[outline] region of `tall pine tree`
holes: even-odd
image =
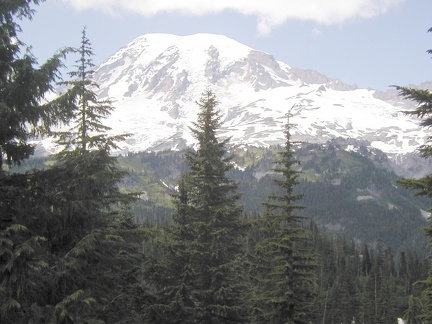
[[[295,203],[304,196],[295,192],[295,188],[298,183],[299,171],[295,170],[295,165],[300,163],[294,157],[293,145],[290,133],[291,126],[288,121],[285,131],[286,139],[284,149],[279,152],[280,159],[276,163],[276,167],[272,170],[281,175],[273,180],[278,187],[278,191],[270,195],[265,203],[266,210],[262,223],[263,239],[257,245],[257,254],[255,262],[257,266],[256,275],[257,289],[254,295],[255,305],[254,310],[256,323],[307,323],[312,307],[312,303],[315,293],[315,258],[310,249],[311,238],[303,223],[304,217],[298,215],[297,211],[303,208]]]
[[[18,19],[31,19],[34,12],[31,5],[37,5],[43,1],[17,0],[15,1],[0,1],[0,306],[0,323],[17,323],[26,322],[32,317],[36,323],[38,316],[35,310],[44,286],[43,277],[48,265],[44,247],[46,239],[34,230],[32,225],[37,217],[46,212],[38,202],[44,190],[37,185],[37,179],[41,177],[40,171],[26,174],[12,174],[6,171],[5,165],[18,164],[34,153],[34,145],[29,142],[39,135],[48,133],[51,126],[67,122],[72,113],[69,106],[62,107],[41,103],[47,92],[51,90],[58,77],[65,51],[61,51],[37,68],[37,60],[19,39],[20,28]]]
[[[174,198],[176,212],[173,219],[174,223],[169,232],[168,244],[165,248],[166,252],[166,275],[162,277],[158,284],[158,304],[154,308],[161,318],[159,322],[202,323],[228,323],[247,322],[246,301],[247,290],[245,285],[242,265],[245,249],[242,238],[245,234],[246,226],[242,219],[242,208],[236,204],[240,196],[235,191],[238,185],[227,177],[227,172],[232,168],[231,157],[227,155],[226,140],[220,141],[217,137],[217,131],[220,126],[221,117],[216,108],[217,102],[214,94],[208,90],[198,103],[200,109],[197,121],[191,130],[198,142],[198,150],[188,152],[187,159],[189,170],[182,178],[179,188],[179,192]]]
[[[94,75],[93,50],[90,42],[86,34],[86,29],[84,26],[81,36],[81,46],[72,50],[77,53],[79,57],[74,66],[75,70],[69,73],[71,79],[60,83],[69,89],[62,95],[51,102],[51,105],[60,106],[74,107],[73,127],[67,131],[57,133],[58,141],[59,145],[64,145],[64,153],[71,152],[85,152],[96,149],[109,151],[117,147],[116,142],[125,139],[127,134],[111,137],[106,134],[111,128],[103,124],[103,120],[108,117],[114,108],[109,100],[100,100],[96,92],[98,85],[93,80]]]
[[[47,133],[52,126],[62,122],[66,122],[71,115],[71,111],[69,106],[60,107],[55,105],[41,103],[47,92],[51,90],[59,76],[59,69],[63,65],[62,60],[66,51],[61,51],[53,56],[38,68],[36,59],[29,50],[24,50],[26,45],[19,40],[20,27],[16,20],[24,18],[31,19],[34,11],[31,7],[32,4],[40,4],[38,0],[26,0],[8,1],[2,0],[0,4],[0,172],[5,164],[9,165],[19,163],[34,153],[34,145],[28,142],[38,135]]]
[[[432,125],[432,93],[428,90],[396,86],[402,96],[407,99],[412,100],[417,103],[417,107],[414,110],[405,112],[406,114],[413,115],[421,119],[420,126],[426,128],[430,128]],[[432,197],[432,174],[419,179],[411,179],[403,178],[397,182],[404,187],[413,191],[416,196],[423,196]],[[421,298],[421,304],[423,307],[416,319],[426,322],[432,322],[432,268],[430,269],[428,278],[423,283],[425,286]],[[432,136],[428,136],[426,143],[419,148],[419,151],[423,158],[428,158],[432,157]],[[432,225],[425,228],[426,235],[431,239],[429,245],[432,249]],[[427,52],[432,55],[432,50],[428,50]],[[432,33],[432,27],[427,31]]]
[[[120,192],[117,184],[126,174],[117,165],[117,159],[110,153],[116,147],[116,140],[125,139],[123,135],[111,137],[105,133],[110,129],[102,123],[113,109],[108,100],[100,101],[95,92],[97,85],[93,81],[92,49],[84,28],[82,32],[81,46],[75,50],[79,56],[75,66],[76,70],[70,73],[71,80],[63,83],[69,88],[63,95],[54,100],[55,105],[75,105],[75,111],[72,130],[59,134],[59,143],[64,145],[63,151],[59,153],[57,164],[52,168],[48,179],[52,184],[49,190],[56,199],[51,209],[53,217],[47,220],[48,225],[44,235],[48,240],[51,253],[56,257],[50,284],[52,302],[55,306],[50,319],[58,322],[98,320],[108,321],[121,320],[132,320],[135,314],[131,304],[134,287],[141,257],[138,253],[138,244],[142,239],[127,210],[129,203],[135,199],[133,195]]]
[[[0,298],[0,318],[2,323],[72,323],[126,321],[133,322],[137,312],[134,308],[135,284],[141,258],[137,248],[142,236],[126,209],[134,197],[120,192],[117,184],[125,174],[118,168],[116,159],[109,153],[115,146],[115,140],[123,137],[110,137],[104,132],[109,129],[102,124],[102,120],[112,109],[106,101],[99,102],[95,93],[92,81],[92,52],[89,42],[83,30],[82,45],[77,51],[80,55],[76,71],[71,73],[73,80],[66,83],[70,87],[66,93],[47,105],[47,109],[71,109],[74,123],[72,130],[61,134],[61,140],[65,148],[52,168],[23,175],[11,175],[1,172],[0,201],[2,228],[0,234],[0,271],[1,275]],[[15,155],[18,163],[25,155]],[[12,131],[18,126],[8,122]]]

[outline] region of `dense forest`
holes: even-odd
[[[424,247],[426,237],[432,234],[420,211],[428,209],[426,197],[432,196],[430,176],[420,179],[399,179],[382,165],[382,158],[361,147],[356,153],[345,149],[343,138],[320,145],[292,142],[288,112],[285,130],[286,141],[283,146],[265,149],[230,147],[229,140],[217,137],[222,118],[217,108],[219,99],[210,89],[205,89],[198,104],[200,109],[191,131],[198,146],[185,152],[137,153],[122,157],[112,155],[117,143],[129,135],[108,136],[104,120],[114,108],[109,100],[100,101],[94,91],[92,49],[84,27],[79,47],[61,50],[41,66],[19,39],[19,19],[31,19],[38,0],[1,1],[0,18],[0,323],[381,323],[396,323],[397,318],[404,318],[407,323],[430,323],[432,316],[432,271]],[[409,112],[423,118],[422,126],[429,127],[432,94],[427,91],[399,87],[400,94],[419,103],[417,110]],[[35,149],[31,139],[46,135],[55,137],[61,150],[57,155],[37,159],[31,158]],[[69,81],[61,81],[58,73],[66,56],[76,58]],[[49,103],[43,99],[59,83],[66,90]],[[432,152],[428,144],[419,149],[427,159]]]
[[[304,194],[300,202],[305,208],[299,212],[313,220],[320,230],[332,235],[349,237],[360,244],[365,243],[372,245],[380,239],[396,254],[403,250],[412,250],[423,256],[427,253],[425,236],[421,229],[428,224],[421,212],[428,209],[429,199],[414,196],[396,183],[398,176],[387,168],[388,158],[381,152],[374,150],[355,140],[333,139],[321,145],[317,144],[299,143],[294,147],[295,157],[302,162],[294,167],[299,173],[299,184],[293,189]],[[118,158],[119,166],[129,173],[119,185],[126,191],[143,191],[141,198],[132,205],[136,219],[140,223],[157,226],[170,221],[173,207],[170,195],[175,189],[181,173],[188,169],[183,151],[164,151],[132,153]],[[278,189],[273,186],[273,180],[279,176],[271,170],[280,147],[259,148],[255,147],[230,147],[233,157],[234,168],[228,172],[229,176],[238,183],[241,196],[239,202],[244,208],[245,217],[250,218],[263,213],[265,207],[262,203],[268,195]],[[44,158],[32,160],[40,166],[49,162]],[[357,148],[357,152],[346,150],[347,146]],[[28,168],[27,162],[21,166]]]

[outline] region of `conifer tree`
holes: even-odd
[[[158,306],[159,314],[163,314],[163,321],[173,323],[177,321],[181,323],[228,323],[247,322],[245,295],[247,290],[244,284],[241,263],[245,250],[242,238],[246,229],[242,219],[242,208],[236,204],[240,196],[235,191],[238,185],[227,177],[227,172],[232,168],[231,157],[227,155],[226,145],[228,140],[218,141],[217,134],[221,118],[216,108],[217,102],[213,93],[208,90],[198,103],[200,109],[197,121],[191,130],[198,142],[198,150],[188,152],[187,159],[189,170],[182,178],[179,188],[179,193],[174,198],[176,212],[173,219],[174,223],[170,230],[167,258],[167,276],[161,278],[158,289],[159,303],[165,307]],[[181,314],[180,318],[175,314]]]
[[[66,107],[61,107],[41,103],[47,92],[51,90],[59,76],[59,72],[66,51],[60,51],[36,69],[38,62],[29,50],[24,50],[26,45],[19,40],[20,27],[16,20],[24,18],[31,19],[34,11],[31,7],[32,4],[39,4],[39,0],[18,0],[16,1],[1,1],[0,10],[0,147],[0,172],[3,168],[4,162],[8,165],[19,163],[34,153],[34,145],[28,142],[36,136],[48,132],[51,126],[67,121],[71,114],[71,110]]]
[[[30,7],[43,1],[18,0],[14,1],[0,1],[0,306],[0,323],[17,323],[28,322],[30,317],[37,323],[38,314],[36,301],[41,298],[41,292],[44,286],[43,275],[48,266],[45,248],[46,238],[35,231],[32,226],[39,215],[46,212],[38,201],[43,190],[36,183],[41,174],[35,171],[27,174],[13,174],[5,171],[4,167],[19,163],[34,153],[34,145],[28,142],[38,135],[47,134],[51,127],[61,122],[66,123],[72,112],[69,106],[62,107],[41,103],[47,92],[51,90],[56,80],[60,77],[59,70],[66,51],[59,52],[38,67],[36,59],[19,39],[20,26],[17,21],[21,19],[31,19],[35,11]]]
[[[70,73],[72,80],[63,83],[70,88],[53,102],[56,106],[71,105],[75,106],[72,130],[61,133],[59,143],[66,146],[58,156],[57,163],[46,172],[45,196],[53,197],[51,204],[51,213],[43,222],[43,233],[52,256],[51,273],[47,277],[51,309],[48,319],[57,323],[96,321],[132,320],[135,311],[129,305],[132,299],[131,292],[135,283],[140,257],[137,245],[142,238],[127,211],[129,203],[134,199],[133,195],[120,192],[117,184],[125,176],[125,172],[118,168],[116,158],[110,154],[112,149],[116,147],[116,140],[125,138],[122,136],[111,137],[106,135],[108,128],[102,123],[102,119],[108,116],[112,108],[107,101],[99,101],[94,90],[97,85],[92,82],[93,71],[92,50],[84,28],[82,32],[81,47],[75,50],[79,55],[76,66],[77,70]]]
[[[103,124],[102,120],[109,116],[114,108],[109,100],[100,100],[95,92],[99,86],[93,80],[94,73],[93,52],[90,42],[86,34],[85,26],[82,31],[81,40],[81,46],[72,50],[78,54],[80,58],[74,63],[75,70],[69,73],[71,80],[66,81],[59,83],[68,89],[64,94],[60,96],[51,103],[59,106],[74,106],[74,126],[67,131],[57,133],[59,145],[64,145],[64,153],[71,152],[85,152],[91,150],[100,149],[110,150],[116,148],[116,141],[124,140],[127,134],[120,135],[112,137],[107,136],[106,132],[111,128]]]
[[[417,103],[417,107],[413,110],[404,112],[407,114],[415,116],[421,119],[420,126],[426,128],[430,128],[432,125],[432,93],[428,90],[396,86],[396,89],[399,90],[400,95],[407,99],[412,100]],[[404,178],[399,180],[398,183],[404,187],[413,191],[416,196],[423,196],[432,197],[432,174],[431,174],[419,179],[412,179]],[[426,286],[422,293],[421,300],[421,305],[424,307],[416,319],[426,322],[432,322],[432,267],[427,278],[423,283]],[[429,136],[425,144],[419,147],[419,151],[422,157],[427,158],[432,157],[432,136]],[[432,249],[432,225],[425,228],[426,235],[431,239],[429,245]],[[432,49],[427,51],[430,54],[432,54]],[[432,33],[432,27],[427,31]]]
[[[310,250],[310,238],[306,229],[303,225],[304,217],[299,215],[295,212],[303,208],[295,203],[302,198],[302,194],[295,193],[295,187],[298,183],[298,172],[294,166],[300,163],[294,157],[293,145],[290,133],[291,126],[288,121],[285,131],[286,139],[284,148],[279,153],[280,159],[276,161],[277,165],[273,170],[282,176],[273,180],[280,190],[270,195],[265,203],[266,211],[263,221],[263,233],[264,237],[257,247],[259,254],[256,261],[261,265],[257,277],[257,289],[254,295],[255,305],[256,321],[262,323],[307,323],[312,307],[312,303],[315,293],[315,271],[316,265],[314,256]]]
[[[193,305],[191,297],[192,284],[195,278],[190,268],[190,245],[196,235],[195,229],[190,225],[189,210],[189,199],[186,187],[186,175],[183,174],[178,184],[178,192],[173,195],[173,202],[175,206],[175,211],[173,215],[173,224],[166,229],[167,235],[159,234],[163,252],[162,257],[156,258],[149,258],[146,263],[145,272],[148,281],[152,281],[157,291],[151,304],[144,312],[143,319],[146,322],[171,323],[194,323],[194,317],[192,309]]]

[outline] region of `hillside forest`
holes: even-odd
[[[428,211],[432,194],[431,175],[418,179],[400,178],[388,168],[385,156],[349,139],[335,139],[321,145],[293,142],[289,106],[286,113],[285,145],[269,148],[231,147],[228,139],[218,138],[222,117],[217,108],[220,99],[210,88],[203,89],[195,122],[190,129],[197,143],[196,148],[179,152],[137,153],[115,157],[118,142],[127,138],[130,134],[109,135],[104,120],[114,109],[110,100],[100,100],[95,93],[93,51],[84,27],[78,46],[61,50],[40,65],[27,46],[19,40],[19,20],[32,18],[39,0],[0,1],[0,323],[335,323],[396,323],[400,317],[407,323],[432,323],[432,270],[428,255],[432,228],[419,213]],[[432,94],[426,90],[397,87],[402,97],[417,102],[416,109],[405,113],[421,117],[421,126],[427,128],[431,125]],[[45,136],[55,137],[60,151],[52,156],[35,158],[33,140]],[[59,72],[66,58],[76,58],[67,81],[63,80]],[[60,84],[65,90],[52,101],[46,100],[47,94]],[[424,158],[430,158],[432,150],[429,142],[418,149]]]

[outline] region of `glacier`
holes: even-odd
[[[348,85],[337,79],[331,79],[315,71],[298,69],[276,59],[270,54],[255,50],[223,35],[203,34],[180,36],[165,34],[147,34],[137,38],[116,52],[96,69],[95,81],[99,86],[97,93],[101,99],[110,99],[115,109],[106,121],[113,134],[126,133],[133,135],[120,144],[122,154],[141,151],[180,150],[195,144],[189,128],[196,119],[199,107],[196,103],[206,89],[212,90],[219,101],[218,108],[222,117],[222,124],[218,134],[222,138],[229,138],[232,146],[268,146],[284,143],[284,125],[288,122],[293,125],[291,131],[294,140],[315,143],[323,143],[332,138],[349,138],[367,140],[372,148],[380,149],[391,158],[414,152],[418,146],[423,144],[427,135],[417,119],[401,112],[412,108],[413,103],[402,100],[394,89],[384,92]],[[56,149],[51,141],[46,139],[40,143],[48,152]]]

